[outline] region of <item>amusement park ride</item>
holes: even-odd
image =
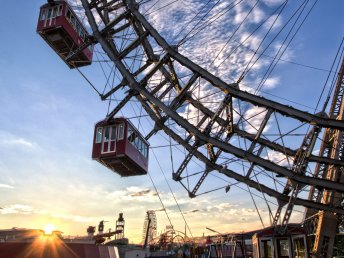
[[[142,237],[144,242],[143,249],[145,249],[152,240],[157,237],[157,222],[156,215],[154,210],[148,210],[146,213],[144,224]]]
[[[178,48],[168,44],[140,11],[140,5],[134,0],[81,0],[84,11],[93,34],[89,34],[75,13],[66,1],[49,1],[41,7],[37,31],[70,68],[77,68],[91,64],[94,45],[98,43],[119,72],[122,79],[108,91],[100,95],[104,101],[121,89],[128,88],[127,94],[104,120],[96,124],[94,134],[92,158],[96,160],[122,176],[142,175],[147,173],[149,148],[148,139],[161,130],[187,151],[187,155],[173,175],[173,179],[180,182],[192,198],[196,196],[199,189],[209,174],[216,171],[276,200],[279,205],[272,221],[273,230],[263,231],[254,238],[254,257],[308,257],[308,251],[315,257],[331,257],[336,232],[344,216],[343,200],[344,188],[344,62],[339,66],[329,111],[327,109],[328,99],[319,113],[313,114],[264,98],[240,89],[240,80],[232,83],[227,83],[178,52]],[[283,140],[273,140],[264,134],[266,129],[278,116],[297,124],[308,125],[309,129],[296,149],[288,146]],[[140,102],[143,108],[155,124],[154,128],[144,137],[126,118],[114,116],[134,97]],[[249,122],[242,116],[238,120],[235,115],[237,104],[241,103],[246,106],[260,108],[262,117],[258,127],[254,131],[246,129]],[[220,100],[217,106],[211,108],[195,97],[192,92],[203,84],[214,89]],[[296,237],[288,228],[289,220],[295,205],[306,207],[307,211],[302,229]],[[184,172],[192,159],[202,160],[206,168],[192,187],[185,183],[189,176]],[[291,166],[285,166],[266,158],[263,154],[266,150],[281,154],[290,159]],[[196,109],[201,113],[197,122],[184,118],[180,113],[188,107]],[[230,167],[233,158],[246,164],[247,168],[243,174]],[[258,180],[255,169],[271,172],[270,182]],[[231,140],[235,137],[246,142],[246,146],[235,145]],[[279,179],[284,180],[282,189],[271,186]],[[130,64],[134,52],[141,58],[138,62]],[[130,32],[130,37],[118,37],[123,31]],[[320,146],[320,154],[314,155],[315,146]],[[307,198],[300,193],[306,189],[310,190]],[[178,124],[179,132],[169,124]],[[153,82],[156,77],[162,78],[159,83]],[[302,237],[306,232],[308,237],[307,241]],[[322,138],[320,145],[318,139]]]

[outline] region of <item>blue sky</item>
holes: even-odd
[[[0,12],[1,32],[0,65],[0,206],[0,228],[22,227],[31,228],[43,228],[47,223],[52,223],[66,234],[84,234],[88,225],[95,225],[101,220],[110,220],[107,226],[113,228],[119,212],[123,212],[126,220],[126,234],[133,241],[140,239],[146,209],[160,209],[161,205],[156,195],[149,177],[122,178],[112,173],[91,159],[91,146],[94,124],[106,116],[107,102],[102,102],[77,71],[69,69],[36,33],[36,25],[40,6],[44,1],[21,1],[15,0],[3,2]],[[183,231],[184,223],[169,190],[163,174],[164,173],[195,236],[206,232],[205,226],[210,227],[222,232],[238,231],[261,226],[253,205],[246,192],[239,189],[232,189],[226,196],[223,191],[201,196],[191,200],[179,184],[171,180],[171,163],[165,149],[156,149],[155,153],[150,152],[150,172],[175,227]],[[320,0],[290,46],[288,60],[324,69],[329,69],[344,32],[343,1],[339,0],[328,1]],[[274,76],[279,79],[268,92],[307,106],[314,107],[327,76],[327,72],[286,64],[277,67]],[[191,5],[177,3],[168,10],[163,10],[151,18],[155,26],[166,35],[170,32],[176,30],[174,22],[166,24],[171,11],[179,8],[182,15],[190,11],[192,1],[184,1]],[[193,57],[201,56],[202,50],[194,46],[211,40],[200,35],[198,41],[191,43]],[[164,212],[157,212],[160,232],[168,222]],[[158,137],[152,139],[151,145],[156,146],[165,142]],[[89,74],[97,82],[102,80],[95,74]],[[313,112],[312,110],[286,102],[288,104]],[[85,73],[92,73],[91,69],[85,68]],[[146,190],[150,190],[143,195],[139,194]],[[185,54],[191,49],[184,48]],[[267,5],[273,1],[265,1]]]

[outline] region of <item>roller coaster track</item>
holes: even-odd
[[[188,153],[178,169],[173,174],[173,179],[180,182],[189,193],[190,197],[194,197],[207,176],[215,171],[277,199],[280,204],[287,204],[290,200],[289,191],[284,191],[272,186],[276,177],[288,180],[290,185],[298,185],[299,189],[310,187],[318,192],[329,191],[344,193],[344,187],[342,183],[296,170],[268,159],[263,153],[269,151],[280,154],[292,160],[296,160],[300,149],[294,149],[263,135],[276,116],[283,117],[296,124],[319,128],[319,130],[332,130],[341,134],[344,130],[344,122],[322,114],[313,114],[261,97],[240,89],[240,82],[227,83],[178,52],[178,47],[170,45],[140,12],[140,6],[133,0],[81,0],[84,9],[93,33],[92,39],[99,43],[103,50],[119,71],[123,80],[100,97],[105,100],[122,88],[129,88],[127,94],[108,116],[112,117],[131,99],[136,98],[156,125],[147,135],[146,140],[161,130],[186,149]],[[293,196],[293,205],[301,205],[312,209],[328,211],[339,214],[344,214],[343,206],[334,203],[327,204],[315,199]],[[187,187],[183,181],[186,177],[185,169],[194,157],[206,164],[206,169],[193,187]],[[257,108],[261,110],[259,127],[249,131],[250,120],[242,114],[237,115],[237,102],[249,108]],[[327,156],[310,154],[307,162],[316,166],[332,166],[343,169],[344,161]],[[193,94],[193,90],[203,85],[217,93],[218,104],[214,106],[207,105]],[[229,160],[240,160],[249,166],[246,173],[238,173],[235,168],[228,167],[230,162],[224,163],[223,155]],[[188,106],[198,110],[200,114],[196,122],[185,117],[184,112]],[[258,181],[254,169],[267,171],[272,175],[270,182]],[[239,138],[250,144],[246,147],[235,144],[234,137]],[[124,30],[131,36],[118,43]],[[178,131],[171,124],[177,125],[182,132]]]

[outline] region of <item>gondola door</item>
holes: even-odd
[[[102,153],[112,153],[116,151],[116,144],[117,128],[114,124],[113,126],[110,126],[104,127],[102,145]]]

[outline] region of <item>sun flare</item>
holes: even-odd
[[[44,228],[44,230],[45,234],[50,234],[48,235],[53,234],[51,233],[55,230],[55,226],[52,224],[47,224]]]

